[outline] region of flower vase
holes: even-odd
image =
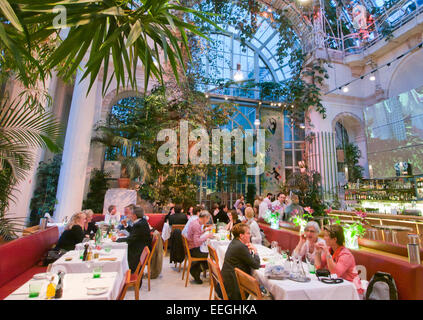
[[[358,236],[357,234],[353,235],[352,234],[351,230],[344,230],[345,242],[345,247],[349,249],[355,249],[355,250],[359,249],[358,240]]]
[[[271,220],[271,228],[274,229],[279,229],[279,220]]]

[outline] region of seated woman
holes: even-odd
[[[104,220],[106,224],[113,224],[117,226],[119,224],[120,220],[120,213],[117,212],[117,208],[116,205],[110,205],[108,208],[108,213],[106,213],[105,218],[105,220]]]
[[[316,249],[315,262],[316,269],[328,268],[331,274],[335,274],[340,278],[353,282],[359,294],[362,295],[364,291],[357,271],[354,257],[350,251],[343,246],[345,241],[343,228],[339,225],[331,225],[329,226],[325,226],[324,231],[324,236],[325,244],[319,243],[315,244]]]
[[[85,213],[86,217],[86,221],[84,227],[84,231],[85,235],[95,234],[93,235],[95,235],[98,229],[98,228],[93,220],[92,222],[94,212],[90,209],[87,209],[83,211]]]
[[[284,213],[283,219],[284,221],[288,221],[292,220],[293,217],[297,215],[302,215],[304,212],[303,208],[299,204],[299,199],[298,195],[294,194],[290,197],[291,203],[285,208]]]
[[[239,223],[241,223],[240,219],[238,218],[238,214],[236,210],[234,209],[233,209],[228,212],[229,222],[226,227],[226,230],[231,231],[233,227],[234,226]]]
[[[66,227],[66,229],[61,235],[55,248],[56,250],[63,249],[69,251],[75,249],[75,245],[82,242],[85,236],[83,230],[85,223],[86,218],[84,213],[80,212],[73,215],[70,220]]]
[[[320,232],[320,228],[317,222],[313,221],[309,221],[305,227],[304,233],[300,236],[300,240],[295,249],[294,250],[293,254],[302,260],[304,257],[314,265],[315,260],[316,246],[317,243],[325,244],[325,241],[321,238],[318,237]]]
[[[256,244],[261,244],[262,242],[262,237],[260,231],[260,229],[257,223],[254,218],[255,214],[254,209],[251,207],[246,207],[245,211],[245,215],[247,219],[246,224],[250,227],[251,239],[251,243]]]
[[[238,205],[238,209],[237,207],[236,211],[238,215],[238,219],[242,222],[244,222],[246,219],[244,215],[244,212],[246,207],[243,202],[240,202]]]

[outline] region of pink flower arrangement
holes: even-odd
[[[313,214],[314,213],[314,209],[313,209],[310,207],[304,207],[304,210],[308,212],[309,214]]]
[[[364,219],[366,218],[367,214],[366,212],[359,210],[360,211],[356,211],[355,214],[361,218]]]
[[[281,209],[282,207],[278,205],[275,205],[273,208],[273,210],[277,211]]]

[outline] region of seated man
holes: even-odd
[[[199,213],[201,212],[201,208],[200,206],[196,206],[193,211],[193,213],[191,217],[186,224],[182,231],[182,235],[186,237],[188,236],[188,231],[190,224],[199,218]]]
[[[229,299],[232,300],[241,300],[241,297],[234,269],[238,268],[251,275],[251,268],[256,269],[260,268],[260,259],[256,248],[251,244],[250,239],[251,235],[249,226],[243,223],[238,223],[232,229],[232,233],[234,238],[229,245],[225,255],[224,262],[222,268],[222,276],[224,285]]]
[[[110,205],[108,208],[108,212],[105,216],[105,223],[110,224],[118,225],[120,221],[120,215],[117,211],[117,209],[115,205]]]
[[[128,218],[133,222],[133,226],[130,229],[128,237],[118,239],[117,242],[128,242],[128,261],[129,267],[133,273],[135,271],[140,259],[141,254],[145,246],[148,246],[151,251],[151,242],[152,242],[149,225],[145,219],[143,219],[144,215],[144,210],[140,207],[136,207],[133,212],[129,212]]]
[[[202,226],[206,224],[210,218],[210,214],[206,211],[201,211],[198,219],[194,220],[189,226],[187,236],[188,246],[192,257],[201,258],[208,258],[208,252],[204,252],[199,249],[207,239],[214,237],[214,233],[206,233],[206,231],[210,231],[211,227],[202,230]],[[193,262],[191,266],[190,272],[194,279],[196,284],[202,284],[202,280],[200,279],[201,269],[201,264],[206,270],[207,266],[207,261],[202,261],[200,262]]]
[[[175,208],[175,212],[173,215],[169,216],[169,224],[170,226],[174,224],[186,224],[188,220],[188,219],[185,213],[182,212],[182,207],[181,205],[177,205]]]
[[[121,218],[121,224],[119,224],[118,229],[123,231],[126,235],[128,235],[130,230],[132,227],[132,223],[130,219],[128,218],[130,214],[134,212],[136,206],[133,204],[127,205],[129,206],[124,207],[124,216],[122,220]]]

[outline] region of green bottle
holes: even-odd
[[[96,245],[100,245],[101,241],[101,231],[99,227],[96,232],[95,239],[95,243]]]

